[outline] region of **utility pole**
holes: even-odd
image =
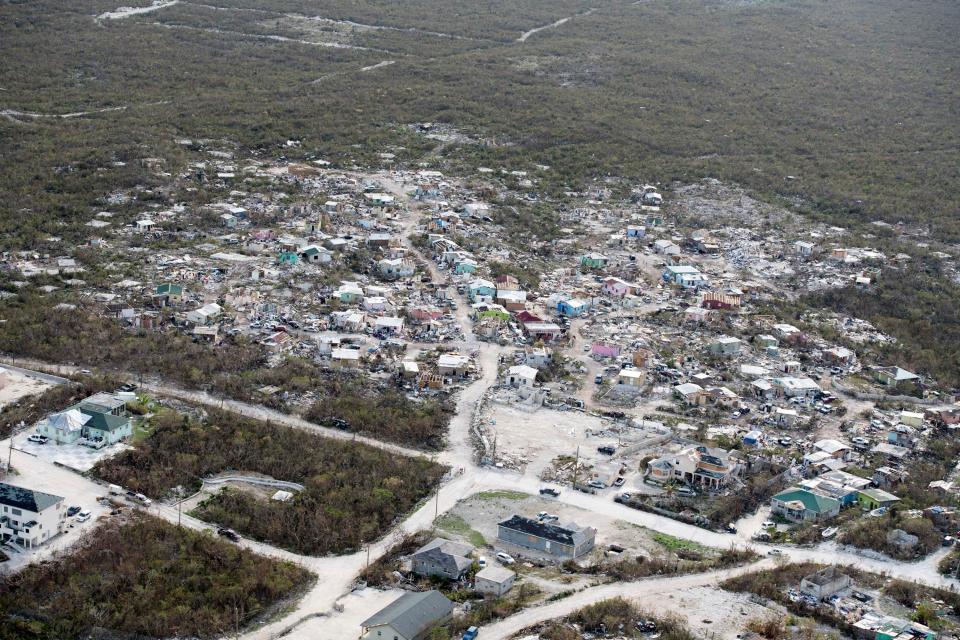
[[[578,464],[579,460],[579,444],[577,447],[574,467],[573,478],[573,488],[576,489],[577,485]]]
[[[435,508],[435,521],[438,516],[439,514],[439,504],[440,490],[439,486],[436,493]]]
[[[8,460],[6,468],[6,474],[9,475],[12,473],[12,461],[13,441],[14,431],[12,426],[9,437],[9,443]]]

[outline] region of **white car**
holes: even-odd
[[[29,442],[44,444],[48,441],[48,437],[38,434],[31,434],[28,438]]]
[[[92,515],[89,510],[81,510],[76,517],[76,522],[84,522],[90,519]]]
[[[504,564],[510,565],[516,563],[513,557],[508,554],[504,552],[497,552],[496,556],[499,561]]]
[[[487,558],[480,556],[477,561],[478,566],[482,569],[486,567],[488,563]]]

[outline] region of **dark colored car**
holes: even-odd
[[[549,487],[545,487],[540,489],[539,493],[542,495],[548,495],[553,497],[557,497],[560,495],[560,491]]]
[[[80,506],[72,506],[67,509],[67,517],[71,517],[75,515],[80,512],[81,508]]]
[[[598,447],[597,452],[607,455],[613,455],[616,453],[616,449],[613,446],[607,445]]]
[[[231,541],[236,542],[240,541],[240,536],[236,532],[231,529],[222,527],[217,529],[217,533],[221,536],[226,538]]]

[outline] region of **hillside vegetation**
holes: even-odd
[[[82,637],[186,637],[209,638],[222,637],[226,630],[233,632],[266,615],[276,605],[307,586],[313,579],[310,573],[292,564],[262,557],[205,533],[179,528],[141,513],[125,524],[110,522],[92,531],[73,552],[50,562],[32,564],[20,573],[0,579],[0,640],[64,640]]]
[[[694,180],[707,176],[738,182],[767,197],[800,198],[808,213],[841,224],[883,220],[919,225],[941,239],[960,240],[958,73],[960,4],[946,0],[844,0],[827,5],[816,0],[631,2],[613,1],[594,8],[579,0],[463,3],[330,0],[320,4],[303,0],[221,0],[204,7],[186,3],[122,20],[95,20],[96,15],[118,5],[103,0],[43,1],[0,5],[0,52],[8,63],[0,71],[0,108],[32,113],[0,118],[0,226],[4,246],[37,246],[49,233],[76,238],[111,190],[156,186],[159,178],[140,164],[141,157],[161,157],[170,171],[184,166],[191,154],[176,138],[205,139],[243,151],[273,153],[287,138],[302,140],[302,154],[321,154],[336,161],[375,162],[376,153],[390,147],[401,161],[419,158],[436,143],[413,134],[405,124],[428,121],[452,124],[477,141],[448,147],[439,163],[455,169],[502,165],[528,169],[532,161],[550,165],[547,189],[580,184],[611,172],[649,181]],[[568,19],[518,42],[524,31]],[[65,119],[46,116],[118,108]],[[395,62],[386,69],[361,70],[386,60]]]

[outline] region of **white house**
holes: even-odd
[[[514,572],[498,566],[490,565],[485,568],[476,574],[474,586],[475,590],[480,593],[489,594],[499,597],[508,592],[513,586],[516,576]]]
[[[454,353],[450,354],[444,354],[440,355],[437,362],[438,370],[441,375],[462,375],[468,372],[470,361],[469,356]]]
[[[216,320],[223,311],[222,307],[215,303],[210,303],[187,313],[187,319],[188,321],[196,325],[206,325]]]
[[[383,277],[390,279],[394,279],[413,275],[415,268],[414,264],[408,260],[401,258],[394,258],[392,259],[386,258],[378,261],[378,270]]]
[[[399,317],[392,317],[386,316],[376,318],[374,325],[375,330],[380,333],[386,333],[392,335],[397,335],[401,333],[403,329],[404,323],[403,319]]]
[[[537,373],[537,369],[526,365],[517,365],[509,368],[506,378],[508,384],[515,387],[523,387],[532,388],[535,384]]]
[[[65,498],[5,483],[0,483],[0,537],[13,539],[19,545],[29,548],[37,547],[65,530],[66,526],[66,510],[63,503]]]
[[[360,363],[360,351],[356,349],[338,348],[331,351],[331,363],[334,367],[341,368],[357,368]]]

